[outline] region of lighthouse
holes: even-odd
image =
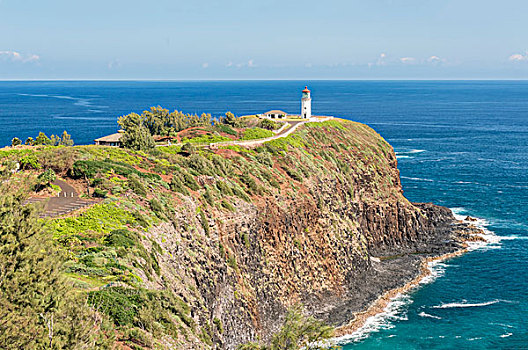
[[[312,116],[311,111],[311,101],[310,90],[308,90],[307,85],[303,91],[302,90],[301,109],[301,117],[309,119]]]

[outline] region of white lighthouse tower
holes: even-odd
[[[311,101],[310,90],[308,90],[307,85],[303,91],[302,90],[301,109],[301,117],[309,119],[312,116],[311,111]]]

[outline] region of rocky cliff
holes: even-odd
[[[277,329],[288,307],[301,302],[307,312],[336,326],[345,324],[386,290],[401,286],[418,274],[422,257],[457,250],[461,245],[455,235],[454,218],[449,210],[429,204],[412,204],[403,196],[395,154],[391,146],[369,127],[355,122],[333,120],[328,122],[306,124],[291,135],[251,149],[230,146],[217,149],[166,147],[150,154],[100,147],[83,147],[37,150],[3,157],[37,157],[44,167],[52,168],[81,192],[89,191],[106,198],[97,205],[68,217],[50,219],[48,223],[58,241],[70,254],[67,273],[77,288],[89,291],[92,303],[106,311],[115,322],[121,346],[199,349],[235,349],[238,344],[257,339],[266,340]],[[125,318],[118,310],[131,309]]]

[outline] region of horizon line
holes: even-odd
[[[136,79],[132,78],[128,79],[102,79],[96,78],[92,79],[66,78],[58,78],[56,79],[0,79],[0,82],[225,82],[248,81],[359,81],[357,82],[366,81],[521,81],[528,81],[528,78],[522,78],[518,79],[510,78],[426,78],[428,79],[420,78],[384,78],[376,79],[372,78],[360,79],[327,79],[323,78],[313,79],[308,78],[304,79],[300,79],[296,78],[288,79],[279,78],[275,79],[263,79],[259,78],[251,79]]]

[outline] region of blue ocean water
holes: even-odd
[[[479,217],[495,238],[495,243],[433,267],[436,279],[394,302],[386,316],[371,323],[369,330],[349,340],[344,349],[528,349],[528,225],[528,82],[498,81],[377,81],[371,82],[349,81],[312,81],[307,83],[312,91],[314,114],[332,115],[368,123],[392,144],[397,152],[405,195],[412,201],[430,201],[455,209],[458,214]],[[117,131],[116,117],[133,111],[138,112],[154,105],[196,113],[207,112],[217,115],[230,111],[240,115],[280,109],[293,113],[300,109],[300,93],[306,82],[284,81],[240,82],[0,82],[0,145],[7,145],[15,135],[23,139],[41,132],[60,134],[64,129],[71,133],[77,144],[91,143],[93,139]]]

